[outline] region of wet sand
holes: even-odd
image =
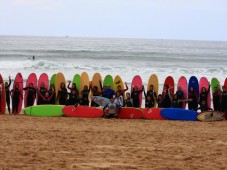
[[[163,121],[141,120],[119,120],[115,119],[111,120],[103,119],[83,119],[64,117],[53,118],[37,117],[33,117],[22,115],[16,116],[8,115],[4,115],[0,117],[0,138],[1,142],[0,149],[0,165],[1,169],[100,169],[104,170],[113,169],[227,169],[227,121],[207,123],[197,122]]]

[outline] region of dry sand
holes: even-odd
[[[8,115],[0,116],[0,137],[1,141],[0,150],[0,169],[100,169],[104,170],[113,169],[227,169],[227,121],[209,123],[195,122],[165,121],[139,120],[119,120],[115,119],[111,120],[103,119],[83,119],[64,117],[53,118],[37,117],[33,117],[22,115],[16,116]]]

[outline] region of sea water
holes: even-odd
[[[109,74],[113,76],[120,75],[124,82],[130,83],[135,75],[141,75],[143,83],[146,87],[149,78],[151,74],[155,74],[159,77],[160,92],[166,76],[173,76],[176,85],[180,76],[184,76],[188,79],[194,75],[199,79],[204,76],[210,81],[214,77],[218,78],[222,85],[227,75],[227,42],[207,41],[193,41],[171,40],[132,39],[91,38],[59,37],[13,36],[0,36],[0,72],[6,81],[9,75],[14,78],[18,72],[21,72],[25,80],[26,80],[30,73],[34,72],[39,76],[42,72],[46,73],[50,76],[55,73],[63,72],[67,80],[71,80],[75,74],[80,74],[85,71],[92,77],[95,72],[99,72],[103,78]],[[32,56],[35,56],[36,60],[32,60]]]

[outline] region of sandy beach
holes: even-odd
[[[2,115],[0,119],[0,133],[1,137],[0,156],[0,165],[1,169],[106,169],[203,169],[227,169],[227,164],[226,160],[227,154],[227,121],[209,123],[197,122],[163,121],[141,120],[119,120],[115,119],[111,120],[103,119],[84,119],[65,117],[50,118],[42,117],[33,117],[22,115],[17,116],[7,115]]]

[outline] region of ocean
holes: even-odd
[[[214,77],[218,78],[222,85],[227,75],[227,42],[207,41],[193,41],[171,40],[132,39],[91,38],[59,37],[46,37],[24,36],[0,36],[0,72],[6,81],[10,75],[13,79],[19,71],[22,73],[24,79],[26,80],[30,73],[35,72],[38,76],[44,72],[50,76],[55,73],[59,72],[63,72],[67,80],[71,80],[75,74],[79,74],[85,71],[92,77],[95,72],[100,72],[103,78],[108,74],[113,76],[120,75],[124,81],[130,83],[135,75],[140,75],[145,86],[151,74],[155,74],[159,77],[159,82],[162,86],[165,79],[168,75],[173,76],[176,84],[180,76],[185,76],[188,80],[193,75],[199,79],[204,76],[210,81]],[[37,57],[33,62],[32,56]]]

